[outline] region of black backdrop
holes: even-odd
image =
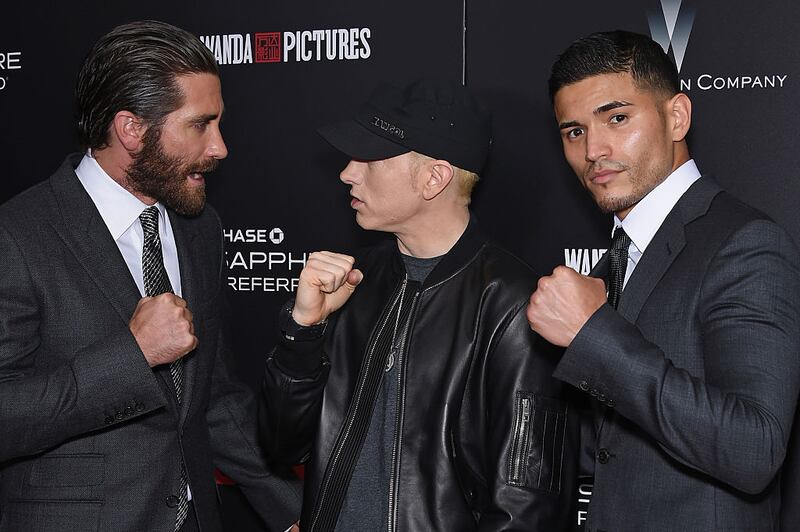
[[[463,80],[494,113],[495,141],[493,155],[474,197],[473,208],[490,234],[530,263],[539,275],[564,262],[586,273],[606,245],[610,225],[580,188],[563,159],[546,88],[549,69],[557,54],[577,37],[594,31],[621,28],[665,37],[695,108],[689,146],[702,172],[711,173],[735,195],[770,214],[800,242],[800,220],[794,207],[800,195],[796,162],[800,59],[795,30],[800,26],[800,5],[788,0],[765,2],[710,0],[630,0],[558,2],[492,2],[485,0],[378,2],[366,0],[283,2],[197,1],[110,3],[94,0],[77,3],[19,2],[0,8],[0,143],[4,151],[0,203],[49,175],[75,147],[73,100],[74,75],[93,42],[115,25],[135,19],[158,18],[192,30],[219,54],[226,113],[222,129],[231,155],[209,179],[209,199],[221,214],[227,235],[232,331],[239,375],[256,388],[264,354],[274,340],[276,310],[287,297],[307,253],[320,248],[347,251],[381,237],[362,233],[353,220],[347,189],[336,177],[346,162],[313,132],[318,125],[346,116],[381,82],[402,83],[421,76]],[[249,515],[225,488],[225,518],[234,530],[250,530]]]

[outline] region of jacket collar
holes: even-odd
[[[685,226],[707,213],[713,200],[722,190],[712,178],[707,176],[699,179],[687,190],[667,216],[650,243],[626,285],[619,303],[618,312],[630,322],[635,322],[644,304],[659,281],[686,244],[685,235]],[[591,272],[591,276],[607,278],[609,256],[607,252]]]
[[[442,258],[427,278],[422,286],[423,290],[447,280],[460,271],[476,256],[478,252],[487,242],[487,238],[481,230],[474,214],[470,212],[470,219],[464,232],[455,244]],[[405,268],[396,242],[393,238],[391,244],[394,250],[392,261],[392,270],[396,275],[401,276],[405,274]]]

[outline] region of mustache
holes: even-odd
[[[616,161],[604,159],[591,164],[587,169],[585,173],[585,176],[609,170],[619,172],[629,170],[629,166],[623,163]]]
[[[211,158],[191,166],[189,168],[187,173],[197,173],[206,174],[214,172],[218,168],[219,164],[219,160]]]

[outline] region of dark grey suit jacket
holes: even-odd
[[[596,532],[721,531],[777,531],[780,506],[780,475],[800,384],[800,259],[788,235],[769,219],[723,192],[709,177],[694,183],[671,211],[640,260],[622,294],[617,312],[606,303],[590,318],[565,353],[554,375],[589,393],[598,407],[594,431],[594,489],[586,529]],[[592,274],[603,277],[608,267],[604,259]]]
[[[173,531],[176,511],[174,495],[178,490],[181,454],[185,462],[198,521],[203,531],[221,530],[213,471],[214,465],[236,481],[272,530],[284,531],[299,514],[300,486],[268,473],[255,438],[254,409],[249,391],[233,383],[226,368],[227,352],[220,321],[223,268],[221,227],[216,213],[208,206],[200,217],[189,219],[170,213],[179,257],[183,296],[193,314],[199,346],[185,358],[183,405],[177,406],[167,366],[151,370],[127,326],[141,296],[117,247],[98,212],[73,171],[81,156],[70,156],[52,177],[0,206],[0,492],[0,531]]]

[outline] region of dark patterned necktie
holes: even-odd
[[[168,292],[173,293],[171,284],[164,266],[162,250],[159,234],[159,212],[157,207],[149,206],[138,216],[144,233],[144,240],[142,258],[142,267],[145,292],[146,296],[156,296]],[[179,530],[186,519],[188,512],[187,479],[185,469],[181,462],[180,492],[178,499],[178,511],[175,524],[175,531]],[[178,404],[182,403],[183,373],[183,360],[180,358],[170,364],[170,371]]]
[[[628,251],[631,241],[630,237],[627,235],[621,226],[615,228],[610,251],[610,259],[608,283],[608,301],[611,306],[616,309],[618,307],[619,299],[623,289],[628,259]]]

